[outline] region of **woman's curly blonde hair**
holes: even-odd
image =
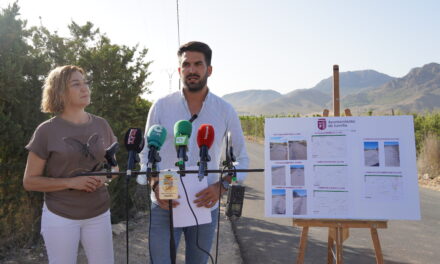
[[[64,112],[65,103],[67,99],[67,84],[73,72],[79,72],[85,76],[85,71],[80,67],[72,65],[66,65],[55,68],[51,71],[46,78],[43,87],[41,106],[41,111],[45,113],[58,114]]]

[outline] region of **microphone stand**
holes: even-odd
[[[130,151],[129,154],[129,161],[127,166],[127,170],[125,173],[125,181],[126,189],[125,187],[126,213],[126,263],[128,264],[129,262],[129,225],[128,227],[129,219],[129,182],[130,178],[133,174],[132,168],[134,168],[136,163],[140,161],[137,155],[132,151]]]
[[[127,264],[129,263],[129,225],[128,227],[129,219],[129,181],[132,175],[133,175],[132,171],[135,167],[136,163],[140,162],[138,154],[137,155],[144,146],[144,143],[142,139],[138,146],[135,145],[135,149],[129,149],[127,146],[129,146],[129,142],[126,145],[128,152],[128,156],[127,169],[125,176],[125,180],[126,186],[125,190],[126,210],[126,258]],[[127,131],[126,137],[127,137],[126,141],[130,142],[131,140],[135,141],[136,137],[134,136],[133,131],[137,131],[130,128],[129,133]],[[130,138],[133,136],[135,138]]]
[[[206,173],[225,173],[244,172],[264,172],[264,169],[236,169],[218,170],[214,170],[210,169],[212,170],[206,170]],[[85,172],[83,173],[79,173],[75,175],[78,176],[104,176],[109,175],[122,176],[126,175],[127,172],[109,172],[111,173],[105,172]],[[179,170],[175,172],[183,176],[186,174],[198,174],[198,170]],[[134,175],[147,174],[147,172],[137,171],[131,171],[131,175]],[[160,172],[161,171],[151,171],[151,177],[153,177],[157,176]]]
[[[170,198],[169,203],[169,208],[170,234],[170,253],[171,263],[174,264],[176,263],[176,250],[174,233],[173,214],[173,210],[172,201]],[[185,176],[185,162],[188,158],[186,154],[185,147],[179,147],[178,155],[179,161],[175,164],[179,167],[179,171],[180,171],[184,172],[179,175],[184,176]]]
[[[159,154],[156,150],[152,151],[150,149],[149,155],[149,159],[147,165],[147,170],[146,174],[149,183],[151,179],[151,177],[158,177],[157,162],[161,162],[161,158]],[[149,213],[150,218],[149,225],[149,233],[150,235],[151,221],[151,207],[152,209],[151,193],[150,188],[147,188],[148,192],[148,197],[150,197],[150,205],[149,210],[150,208],[150,215]],[[149,254],[151,263],[153,264],[153,261],[151,251],[151,241],[150,237],[148,238],[149,244]]]
[[[176,250],[174,234],[173,221],[173,212],[172,199],[168,200],[169,212],[169,219],[170,223],[169,227],[170,235],[170,255],[171,263],[174,264],[176,263]],[[159,172],[157,169],[156,162],[160,162],[161,160],[160,156],[159,156],[158,152],[153,152],[155,153],[151,153],[151,154],[147,168],[147,177],[157,177]],[[179,164],[179,169],[185,169],[185,166],[184,161],[187,159],[185,151],[183,148],[179,147],[179,155],[182,155],[183,158],[178,162],[175,164]],[[150,258],[152,258],[151,253],[150,254]],[[151,221],[150,224],[151,226]]]
[[[156,170],[157,168],[155,163],[153,161],[151,171],[147,167],[147,172],[141,171],[136,171],[128,170],[125,172],[84,172],[75,175],[78,176],[118,176],[126,175],[126,250],[127,264],[129,263],[129,251],[128,228],[128,183],[130,176],[143,174],[150,175],[150,177],[157,177],[160,172]],[[173,226],[172,205],[172,200],[169,200],[170,216],[170,255],[172,264],[176,264],[176,252]],[[206,173],[225,173],[248,172],[263,172],[265,169],[228,169],[226,170],[206,170]],[[176,163],[176,165],[179,163],[179,171],[175,172],[183,176],[186,174],[196,174],[200,171],[196,170],[185,170],[185,164],[182,158],[181,162]],[[137,159],[134,161],[138,161]],[[151,259],[151,253],[150,256]]]
[[[169,214],[170,228],[170,253],[171,263],[174,264],[176,263],[176,250],[175,243],[173,217],[173,212],[172,201],[170,198],[169,203],[169,210],[170,216]],[[179,166],[179,171],[181,171],[180,176],[185,176],[185,163],[188,159],[188,157],[186,151],[187,146],[185,145],[179,145],[177,151],[177,158],[179,159],[175,164],[178,168]],[[198,117],[196,115],[194,119]]]

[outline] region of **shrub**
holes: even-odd
[[[424,175],[426,174],[429,178],[433,179],[440,176],[440,141],[439,137],[432,133],[429,133],[423,140],[417,163],[419,175]]]

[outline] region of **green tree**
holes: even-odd
[[[6,245],[15,246],[11,242],[19,240],[24,241],[35,238],[34,234],[39,225],[38,217],[41,204],[41,194],[25,192],[22,186],[22,177],[28,152],[24,148],[37,125],[46,118],[38,109],[41,96],[41,75],[48,71],[44,64],[40,64],[40,57],[32,55],[36,52],[32,46],[28,44],[27,40],[30,35],[29,31],[25,29],[26,22],[17,18],[19,11],[19,6],[15,3],[0,12],[0,221],[0,233],[1,239],[0,246]]]
[[[52,68],[62,65],[73,64],[83,67],[92,81],[92,103],[87,110],[108,120],[120,144],[123,145],[124,135],[128,127],[138,127],[143,128],[151,103],[141,98],[142,94],[149,92],[148,88],[149,66],[151,62],[146,60],[148,49],[113,44],[110,40],[89,22],[82,26],[73,22],[69,25],[70,37],[62,37],[42,27],[33,27],[26,30],[26,22],[19,18],[19,6],[15,3],[0,12],[0,233],[1,239],[0,248],[8,244],[13,246],[14,241],[20,244],[27,241],[32,242],[38,235],[41,210],[41,193],[23,191],[22,182],[27,153],[24,148],[38,124],[51,116],[40,113],[41,89],[45,77]],[[123,195],[123,178],[111,183],[112,207],[112,214],[118,219],[124,215],[125,201]],[[122,147],[117,156],[121,170],[125,170],[127,154]]]

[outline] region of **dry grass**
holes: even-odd
[[[431,179],[435,179],[440,177],[440,139],[436,135],[432,134],[428,134],[424,139],[421,147],[417,164],[420,177],[425,180]]]

